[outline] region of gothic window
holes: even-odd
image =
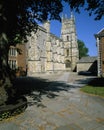
[[[69,56],[69,49],[67,49],[66,52],[66,56]]]
[[[69,41],[69,36],[67,36],[67,41]]]

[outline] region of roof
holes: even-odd
[[[104,35],[104,28],[103,28],[96,34],[102,34],[103,33]]]
[[[87,57],[83,57],[77,62],[80,63],[92,63],[96,61],[97,60],[97,56],[91,56],[93,57],[88,56]]]
[[[104,37],[104,28],[103,28],[96,34],[95,35],[96,39],[98,37]]]

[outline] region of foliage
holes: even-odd
[[[16,102],[7,103],[9,102],[5,103],[8,105],[2,107],[1,105],[0,107],[0,121],[3,121],[1,120],[6,119],[21,113],[24,112],[27,107],[27,99],[23,96],[19,97],[20,98],[13,100]]]
[[[4,111],[1,113],[0,114],[0,121],[2,121],[4,119],[11,118],[9,117],[15,116],[22,113],[23,112],[24,112],[27,106],[25,105],[20,107],[19,107],[12,111],[13,110]]]
[[[88,11],[90,16],[93,14],[95,15],[95,20],[100,20],[104,15],[104,9],[103,4],[104,6],[104,0],[63,0],[67,2],[68,2],[71,8],[71,9],[75,9],[75,11],[80,12],[80,8],[83,7],[84,7],[85,10]]]
[[[0,25],[2,25],[2,27],[0,31],[0,34],[5,33],[7,35],[7,39],[9,43],[15,45],[17,43],[21,42],[22,40],[26,40],[26,35],[30,35],[30,32],[34,30],[36,31],[37,20],[42,22],[46,20],[47,18],[52,19],[56,19],[60,20],[60,16],[59,15],[61,11],[62,13],[62,6],[60,1],[49,0],[49,1],[47,0],[43,2],[42,0],[19,0],[13,1],[15,0],[9,0],[9,3],[8,0],[1,0],[0,3]]]
[[[48,19],[55,19],[60,20],[60,13],[62,12],[63,8],[62,2],[63,0],[44,0],[46,1],[40,0],[19,0],[13,1],[15,0],[9,0],[9,3],[8,0],[1,0],[0,3],[0,24],[2,28],[0,30],[0,35],[5,32],[8,38],[6,39],[8,40],[10,44],[18,43],[22,40],[25,39],[26,41],[26,35],[30,35],[30,32],[35,29],[36,29],[37,21],[37,20],[43,22]],[[80,1],[74,0],[64,0],[66,2],[70,4],[71,9],[75,9],[78,13],[80,9],[80,8],[86,4],[86,6],[85,10],[88,10],[91,15],[93,11],[96,16],[95,19],[101,19],[104,15],[104,7],[101,5],[104,5],[104,1],[102,0],[88,0],[85,2],[86,0],[78,0]]]
[[[88,56],[88,48],[86,47],[84,42],[80,40],[78,40],[78,44],[79,54],[79,59],[80,59],[85,56]]]

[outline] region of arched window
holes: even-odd
[[[67,41],[69,41],[69,36],[67,36]]]
[[[66,50],[66,55],[69,56],[69,49]]]

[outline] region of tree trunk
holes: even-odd
[[[8,90],[9,91],[13,92],[12,91],[12,81],[11,83],[12,79],[11,72],[9,67],[8,60],[8,58],[9,46],[8,41],[6,36],[7,35],[2,33],[0,36],[0,105],[5,104],[5,103],[8,99],[10,95],[11,96],[12,94],[12,92],[9,96]]]

